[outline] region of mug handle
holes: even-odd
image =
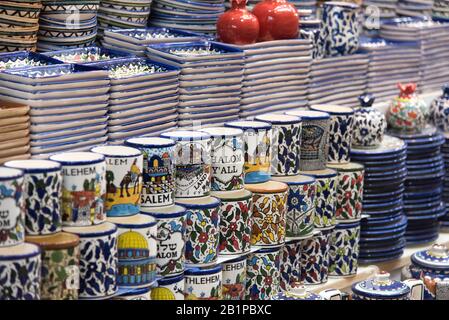
[[[343,296],[341,291],[336,289],[328,289],[320,292],[319,293],[320,296],[325,300],[342,300],[342,296]]]
[[[410,279],[402,281],[410,288],[411,292],[410,295],[410,300],[423,300],[424,294],[424,284],[422,280]]]

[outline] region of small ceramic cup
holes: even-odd
[[[142,152],[143,156],[142,180],[143,186],[141,191],[140,204],[140,211],[151,211],[152,207],[168,206],[174,204],[175,184],[175,158],[174,154],[175,146],[175,142],[170,139],[154,137],[139,137],[127,139],[125,143],[127,146],[138,149]]]
[[[178,204],[186,208],[186,234],[185,239],[186,243],[185,254],[185,260],[187,264],[192,264],[196,266],[208,266],[214,264],[217,258],[219,242],[220,200],[214,197],[204,197],[193,199],[180,199]]]
[[[351,162],[346,164],[328,164],[328,167],[337,171],[337,189],[335,211],[335,216],[337,220],[347,220],[360,219],[362,212],[362,206],[364,182],[364,165],[357,163]]]
[[[328,158],[328,150],[330,118],[329,113],[306,110],[293,110],[285,113],[286,115],[299,116],[302,120],[301,150],[300,153],[300,171],[315,170],[319,170],[324,169]]]
[[[116,293],[117,289],[116,277],[118,273],[118,264],[117,241],[118,234],[117,227],[112,223],[106,222],[98,225],[79,227],[64,227],[63,231],[76,234],[80,239],[80,274],[79,299],[92,299],[105,298]]]
[[[106,196],[106,178],[105,180],[106,168],[105,159],[103,155],[90,152],[65,152],[51,156],[49,159],[61,163],[63,180],[62,189],[62,222],[64,226],[88,226],[103,223],[106,219],[106,214],[104,208]]]
[[[211,155],[212,168],[211,179],[211,187],[212,191],[226,191],[239,190],[243,188],[244,178],[243,170],[244,164],[243,141],[243,131],[235,128],[216,127],[198,130],[210,135],[212,140]]]
[[[10,247],[0,247],[0,276],[2,280],[2,285],[0,291],[0,300],[40,300],[41,266],[41,251],[39,247],[30,243],[23,243]]]
[[[354,220],[351,222],[339,222],[333,230],[330,238],[329,255],[329,268],[328,270],[329,276],[342,277],[354,275],[357,273],[358,265],[359,246],[360,234],[360,220]]]
[[[170,277],[166,277],[162,278],[157,281],[157,287],[151,290],[151,300],[184,300],[184,296],[185,280],[184,273],[176,276]]]
[[[310,107],[313,111],[325,112],[330,114],[331,121],[329,129],[329,139],[328,162],[331,163],[346,163],[350,161],[350,152],[352,140],[352,129],[354,118],[354,112],[351,108],[334,105],[314,105]]]
[[[273,177],[273,180],[285,183],[287,184],[289,188],[287,201],[286,224],[286,237],[297,239],[301,239],[309,237],[312,233],[314,229],[315,208],[316,186],[316,181],[312,176],[296,175],[295,176]]]
[[[150,294],[152,289],[149,287],[145,288],[143,288],[135,289],[131,291],[128,291],[118,296],[114,297],[113,297],[109,300],[142,300],[146,301],[147,300],[151,300]]]
[[[274,176],[295,175],[299,172],[301,137],[302,133],[301,118],[296,116],[277,114],[265,114],[256,117],[256,120],[267,122],[272,125],[271,162],[271,175]]]
[[[42,251],[41,258],[42,262],[41,281],[41,292],[40,296],[41,300],[77,300],[79,287],[79,260],[80,256],[79,245],[79,238],[77,235],[64,232],[59,232],[51,235],[31,236],[27,236],[25,241],[38,245]]]
[[[246,185],[246,188],[253,193],[253,209],[251,218],[252,220],[251,245],[264,247],[279,246],[285,242],[285,232],[287,205],[288,189],[288,185],[284,183],[276,181],[269,181],[265,183]]]
[[[266,248],[247,255],[246,291],[246,300],[271,300],[278,294],[280,286],[280,269],[281,247]]]
[[[284,291],[288,291],[291,285],[295,283],[300,281],[301,277],[301,240],[291,240],[286,242],[282,249],[281,255],[280,270],[280,288]]]
[[[0,167],[0,192],[1,196],[0,207],[0,247],[13,246],[23,243],[25,238],[25,218],[26,214],[25,199],[25,191],[24,174],[22,170],[4,167]]]
[[[179,130],[162,133],[161,136],[176,141],[175,150],[175,165],[176,163],[175,178],[176,185],[175,194],[175,198],[193,198],[206,196],[210,194],[211,186],[211,139],[210,135],[204,132],[183,130]]]
[[[157,270],[156,260],[157,248],[157,223],[155,218],[144,214],[137,214],[137,215],[121,217],[108,217],[108,221],[115,224],[118,229],[118,238],[117,242],[118,258],[118,264],[117,285],[120,287],[135,288],[146,287],[152,284],[156,280]]]
[[[228,261],[222,263],[222,270],[223,292],[222,300],[245,300],[246,269],[246,255],[238,258]]]
[[[219,265],[211,267],[205,268],[195,268],[187,269],[184,274],[185,278],[185,283],[184,294],[185,300],[222,300],[222,267],[223,266]]]
[[[158,274],[164,277],[178,275],[184,271],[185,257],[185,251],[186,215],[186,210],[183,206],[176,205],[157,208],[153,208],[151,212],[141,212],[152,216],[157,219],[157,252],[156,261],[158,269]]]
[[[252,203],[252,193],[249,191],[244,189],[230,192],[213,192],[213,196],[221,200],[220,213],[220,231],[219,254],[240,254],[248,252],[250,249],[250,242],[252,222],[251,223]]]
[[[236,128],[244,131],[243,139],[244,147],[244,156],[245,162],[244,164],[245,184],[260,183],[267,182],[270,178],[271,154],[271,137],[272,135],[271,124],[259,121],[241,120],[243,121],[236,121],[225,123],[226,127]]]
[[[105,207],[107,216],[113,217],[118,216],[128,216],[136,214],[139,212],[140,195],[142,187],[143,156],[140,150],[125,146],[99,146],[91,149],[92,152],[104,155],[106,164],[106,200]]]

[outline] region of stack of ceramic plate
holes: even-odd
[[[367,18],[373,17],[371,15],[375,12],[379,14],[379,18],[383,19],[388,18],[392,18],[396,17],[396,9],[398,0],[365,0],[367,1],[363,1],[363,4],[365,16]]]
[[[176,42],[185,42],[198,41],[202,40],[202,36],[191,32],[187,32],[179,30],[166,28],[156,28],[151,28],[132,29],[116,30],[105,30],[102,42],[103,46],[107,48],[121,50],[134,54],[137,56],[146,56],[146,46],[152,44]]]
[[[0,1],[0,52],[10,52],[24,50],[36,51],[37,35],[39,27],[39,17],[42,6],[41,0],[16,0],[14,1]]]
[[[432,9],[434,1],[432,0],[398,0],[396,11],[398,16],[411,17],[429,17],[432,13]]]
[[[425,243],[435,240],[438,236],[438,219],[444,215],[446,210],[442,198],[442,193],[443,179],[445,174],[444,161],[440,151],[441,146],[444,144],[445,138],[432,126],[427,126],[420,134],[402,134],[395,133],[393,134],[407,142],[407,178],[405,186],[404,201],[404,210],[408,219],[408,225],[406,235],[407,244]]]
[[[449,0],[434,0],[434,5],[432,11],[432,16],[433,18],[437,18],[448,19],[449,17]]]
[[[374,149],[351,149],[351,160],[363,164],[365,168],[365,175],[363,201],[363,214],[369,216],[362,219],[359,262],[363,264],[369,264],[377,262],[392,260],[402,255],[405,244],[405,233],[407,221],[403,211],[403,199],[404,185],[407,174],[406,163],[406,143],[400,139],[386,135],[380,146]]]
[[[445,140],[445,142],[441,149],[442,156],[445,164],[445,173],[443,187],[442,195],[442,199],[445,204],[446,208],[446,214],[440,218],[440,227],[445,230],[449,230],[449,133],[443,133]]]
[[[109,95],[109,80],[107,71],[79,65],[62,64],[45,66],[11,69],[0,72],[0,99],[23,104],[30,106],[31,124],[30,128],[31,136],[31,156],[41,158],[45,158],[54,153],[68,150],[87,149],[95,145],[103,143],[107,140],[107,110]]]
[[[183,127],[195,125],[220,125],[229,121],[239,119],[240,99],[244,67],[244,53],[240,49],[214,42],[201,41],[185,43],[151,45],[147,48],[148,56],[157,61],[180,67],[179,86],[178,126]]]
[[[125,139],[137,136],[146,136],[157,135],[164,130],[176,127],[178,98],[178,82],[179,68],[159,63],[143,58],[132,58],[91,64],[99,68],[108,70],[110,81],[110,89],[108,131],[109,142],[115,144],[122,143]]]
[[[369,62],[368,55],[364,54],[354,54],[345,56],[324,58],[313,61],[310,73],[310,81],[308,97],[310,105],[330,103],[344,106],[353,107],[358,105],[358,97],[366,91],[368,67]]]
[[[216,23],[219,16],[225,11],[224,0],[197,0],[193,1],[189,0],[155,0],[153,1],[151,18],[149,22],[151,26],[177,28],[183,30],[196,32],[213,35],[216,33]]]
[[[112,50],[99,47],[88,47],[84,48],[81,48],[64,50],[48,52],[43,54],[44,55],[58,60],[64,63],[89,64],[98,62],[103,61],[108,61],[117,59],[130,58],[135,57],[131,54],[126,52],[116,50]]]
[[[419,72],[420,60],[420,49],[417,42],[397,42],[389,41],[379,38],[366,38],[362,37],[360,47],[361,52],[367,53],[369,57],[368,80],[367,87],[367,91],[375,95],[377,101],[384,101],[393,98],[397,93],[396,83],[400,82],[419,82],[420,78]]]

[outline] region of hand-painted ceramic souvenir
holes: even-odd
[[[351,108],[334,105],[315,105],[310,107],[313,111],[326,112],[330,115],[329,139],[328,162],[331,163],[346,163],[350,161],[350,151],[352,139],[352,129],[354,117],[354,112]]]
[[[328,158],[330,117],[329,113],[306,110],[299,110],[297,111],[292,111],[286,112],[286,114],[300,117],[302,121],[301,149],[300,154],[300,170],[304,171],[307,170],[319,170],[324,169]]]
[[[211,156],[212,167],[211,180],[211,187],[212,191],[226,191],[239,190],[243,188],[243,170],[244,164],[243,141],[243,131],[239,129],[220,127],[214,127],[199,130],[210,135],[212,139]]]
[[[157,223],[155,218],[147,215],[138,214],[133,216],[121,217],[108,217],[108,221],[115,224],[118,229],[118,238],[117,242],[118,256],[118,264],[117,285],[121,287],[144,287],[149,285],[155,281],[157,273],[156,259],[157,247]]]
[[[246,300],[270,300],[278,294],[280,286],[280,261],[281,251],[280,247],[275,247],[273,248],[268,248],[257,251],[248,255],[247,260],[246,287]]]
[[[118,272],[117,236],[118,236],[117,228],[113,223],[106,222],[98,225],[79,227],[64,227],[63,231],[76,234],[80,237],[80,283],[78,295],[80,299],[91,299],[108,297],[116,293],[117,289],[116,277]]]
[[[325,170],[309,171],[304,171],[302,174],[314,177],[316,181],[316,203],[314,223],[314,227],[320,229],[332,228],[336,223],[336,210],[337,188],[338,182],[337,175],[337,171],[330,169],[323,169]]]
[[[186,210],[183,206],[176,205],[157,208],[153,208],[151,212],[141,212],[144,214],[148,214],[157,219],[157,252],[156,261],[158,268],[158,274],[165,277],[176,275],[184,271],[185,251],[186,214]]]
[[[222,300],[245,300],[246,271],[246,261],[247,257],[245,256],[229,261],[222,263],[222,270],[223,292]]]
[[[142,176],[143,184],[140,201],[140,209],[142,212],[149,210],[150,212],[152,207],[168,206],[174,204],[175,180],[175,171],[174,152],[175,142],[169,139],[154,137],[140,137],[129,139],[125,141],[125,145],[138,149],[143,153],[143,165]]]
[[[185,279],[185,283],[184,294],[185,300],[222,300],[222,265],[218,265],[213,267],[207,268],[195,268],[187,269],[184,274]]]
[[[293,176],[283,177],[273,177],[273,180],[285,183],[287,184],[289,188],[287,201],[286,224],[286,237],[300,239],[309,237],[312,233],[314,229],[314,225],[316,196],[316,181],[312,176],[298,175]]]
[[[0,290],[0,300],[40,300],[41,265],[41,251],[39,247],[33,244],[27,243],[23,243],[15,246],[0,248],[0,278],[2,284]]]
[[[431,105],[430,104],[429,115],[430,119],[437,128],[444,132],[448,132],[449,130],[449,84],[445,84],[442,88],[442,95],[434,99]]]
[[[184,300],[184,295],[185,281],[184,274],[180,274],[180,275],[172,277],[166,277],[158,280],[158,287],[151,289],[151,300]]]
[[[357,272],[359,251],[360,229],[360,221],[347,222],[340,221],[333,230],[330,240],[329,255],[329,276],[334,276],[338,277],[355,275]]]
[[[26,241],[36,244],[41,248],[42,252],[41,258],[42,262],[41,281],[41,293],[40,298],[43,300],[77,300],[79,287],[79,261],[80,257],[79,244],[79,238],[77,235],[64,232],[60,232],[51,235],[33,236],[27,236]]]
[[[25,193],[24,174],[22,170],[14,169],[12,168],[0,167],[0,193],[1,197],[0,206],[0,247],[9,246],[13,246],[24,242],[25,236],[25,214],[26,210],[25,205]]]
[[[92,152],[101,154],[105,156],[106,168],[106,201],[105,206],[107,216],[130,216],[139,212],[140,195],[142,187],[143,156],[140,150],[125,146],[99,146],[91,149]]]
[[[152,288],[148,287],[146,288],[138,288],[115,297],[113,297],[109,300],[151,300],[150,296]]]
[[[411,83],[404,85],[398,83],[398,85],[400,92],[399,96],[393,99],[387,111],[386,117],[388,125],[392,130],[420,133],[424,128],[426,124],[427,110],[425,102],[415,94],[417,84]]]
[[[220,212],[220,231],[219,254],[239,254],[248,252],[250,248],[250,243],[252,222],[251,218],[252,208],[252,193],[249,191],[245,189],[231,192],[215,192],[212,194],[221,201]]]
[[[328,164],[328,167],[337,171],[337,180],[335,210],[335,216],[337,220],[360,219],[362,212],[362,206],[364,183],[364,166],[357,163],[352,162],[345,164]]]
[[[314,235],[310,238],[301,241],[301,281],[307,284],[319,284],[327,282],[328,278],[329,256],[330,239],[332,233],[332,229],[328,230],[315,231]]]
[[[276,181],[270,181],[265,183],[246,185],[246,188],[253,193],[253,209],[251,217],[252,221],[251,242],[251,246],[277,246],[285,242],[285,232],[287,205],[288,189],[288,185],[284,183]]]
[[[219,242],[220,202],[216,197],[203,197],[194,199],[181,199],[178,204],[186,208],[186,234],[185,238],[186,244],[185,253],[186,263],[204,266],[214,264],[217,258]]]
[[[307,290],[306,287],[299,282],[295,282],[286,290],[288,291],[280,292],[275,298],[274,296],[273,300],[342,300],[342,294],[339,290],[333,289],[324,290],[318,294],[316,294]]]
[[[195,131],[180,130],[162,133],[161,136],[172,139],[176,141],[175,152],[175,162],[176,166],[175,177],[176,186],[175,193],[175,197],[180,198],[190,198],[206,196],[210,194],[211,184],[211,139],[210,135],[203,132]]]
[[[225,123],[226,127],[238,128],[244,131],[243,139],[244,147],[244,157],[245,161],[244,165],[245,183],[260,183],[268,181],[270,178],[271,150],[271,139],[272,133],[270,124],[265,122],[255,121],[236,121]]]
[[[281,290],[286,291],[295,283],[300,281],[301,277],[301,241],[295,240],[297,241],[287,241],[281,250],[280,275],[280,286]]]
[[[256,117],[256,120],[267,122],[272,125],[271,162],[271,174],[274,176],[295,175],[299,172],[301,137],[301,117],[278,114],[265,114]]]
[[[106,171],[106,166],[104,156],[99,154],[88,152],[66,152],[51,156],[50,160],[59,162],[62,166],[63,185],[62,186],[62,222],[64,226],[85,226],[103,223],[106,219],[106,215],[104,207],[106,196],[106,181],[105,177]]]
[[[382,142],[387,124],[386,119],[384,114],[372,106],[375,99],[372,94],[367,94],[359,96],[360,107],[354,110],[354,121],[352,129],[352,146],[359,148],[373,148],[379,146]]]

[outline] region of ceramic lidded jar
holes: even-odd
[[[271,175],[274,176],[295,175],[299,172],[301,137],[301,117],[278,114],[265,114],[256,117],[256,120],[267,122],[272,125],[271,162]]]
[[[246,255],[238,258],[228,261],[222,263],[222,271],[223,291],[222,296],[223,300],[245,300],[245,294],[246,272]]]
[[[117,289],[116,277],[118,273],[118,264],[117,241],[118,234],[116,226],[110,222],[106,222],[98,225],[78,227],[64,227],[63,231],[76,234],[80,239],[80,286],[78,295],[79,299],[95,299],[108,297],[116,293]]]
[[[292,284],[300,281],[301,277],[301,241],[295,240],[288,240],[282,248],[281,256],[280,269],[280,286],[281,290],[285,291],[289,289]]]
[[[151,290],[151,300],[184,300],[184,296],[185,280],[184,273],[176,276],[170,277],[165,277],[157,281],[157,287]]]
[[[25,238],[25,218],[26,214],[25,199],[25,189],[24,174],[22,170],[4,167],[0,167],[0,192],[1,196],[0,207],[0,247],[11,246],[17,245],[23,243]]]
[[[289,188],[287,201],[286,224],[286,237],[297,239],[307,238],[311,235],[314,229],[316,189],[316,179],[310,176],[300,175],[294,175],[296,176],[274,177],[273,180],[285,183],[287,184]]]
[[[0,247],[0,279],[2,279],[2,284],[0,292],[0,300],[40,300],[41,264],[41,251],[39,247],[33,244],[27,243],[23,243],[15,246],[7,247]]]
[[[195,268],[187,269],[184,274],[185,278],[185,282],[184,293],[185,300],[222,300],[222,267],[223,266],[219,265],[211,267],[205,268]]]
[[[154,137],[138,137],[125,140],[125,145],[138,149],[142,152],[143,156],[142,182],[143,184],[140,199],[140,211],[151,211],[152,207],[168,206],[174,204],[175,182],[175,158],[174,154],[175,146],[175,141],[170,139]]]
[[[188,264],[193,264],[197,266],[208,266],[214,264],[217,258],[218,252],[220,233],[219,235],[220,212],[220,200],[214,197],[203,197],[194,199],[180,199],[178,204],[186,208],[185,262]]]
[[[449,132],[449,84],[445,84],[442,88],[443,94],[433,100],[429,110],[429,114],[431,122],[439,129],[444,132]]]
[[[300,117],[302,121],[301,149],[300,154],[300,170],[304,171],[307,170],[320,170],[325,168],[328,159],[329,137],[330,115],[327,113],[308,110],[295,110],[286,112],[286,114]]]
[[[106,168],[105,159],[103,155],[90,152],[66,152],[52,155],[49,159],[61,163],[63,180],[62,189],[62,222],[64,226],[88,226],[103,223],[106,219],[105,207],[106,191]]]
[[[289,286],[287,290],[279,293],[273,300],[342,300],[342,294],[339,290],[333,289],[323,290],[320,294],[316,294],[312,292],[307,290],[305,286],[301,282],[296,282]]]
[[[387,125],[386,119],[384,114],[372,106],[375,99],[372,94],[366,94],[359,96],[360,107],[354,109],[354,120],[352,134],[352,146],[359,148],[374,148],[380,145],[383,140],[384,135]]]
[[[42,263],[41,278],[41,292],[40,296],[41,300],[78,300],[79,278],[79,260],[80,256],[79,245],[79,238],[77,235],[64,232],[59,232],[51,235],[31,236],[27,236],[26,241],[37,245],[42,249],[41,259]]]
[[[184,241],[186,230],[186,210],[183,206],[176,205],[157,208],[153,208],[151,212],[143,212],[143,214],[147,214],[153,216],[157,221],[157,250],[156,261],[158,269],[158,274],[164,277],[178,275],[184,271],[185,253],[185,239]]]
[[[353,275],[357,274],[358,265],[360,230],[360,219],[352,222],[344,222],[342,221],[336,225],[332,232],[330,240],[329,257],[329,276],[341,277]]]
[[[239,129],[222,127],[214,127],[199,130],[210,135],[212,140],[211,155],[211,170],[211,187],[212,191],[226,191],[239,190],[243,188],[244,178],[243,168],[244,166],[243,137],[243,131]]]
[[[151,292],[151,288],[149,287],[147,288],[141,288],[126,292],[116,297],[112,297],[111,300],[151,300],[150,294]]]
[[[265,122],[257,121],[241,120],[243,121],[236,121],[225,123],[225,127],[230,127],[240,129],[244,131],[243,139],[244,149],[243,147],[244,155],[244,181],[246,184],[251,183],[260,183],[268,181],[270,178],[271,152],[271,140],[272,135],[271,124]]]
[[[288,185],[284,183],[276,181],[271,181],[264,183],[246,185],[246,188],[253,193],[253,209],[251,217],[252,221],[251,246],[257,246],[268,247],[282,245],[285,241],[285,232],[287,205],[288,189]]]
[[[317,230],[312,237],[301,241],[301,281],[306,284],[319,284],[327,282],[328,278],[330,240],[333,229],[327,230]]]
[[[175,180],[176,184],[175,193],[175,198],[189,198],[206,196],[210,194],[211,188],[211,139],[210,135],[204,132],[183,130],[179,130],[162,133],[162,137],[171,139],[176,141],[175,150],[175,162],[176,166],[175,175]]]
[[[150,285],[156,280],[157,270],[156,262],[157,244],[157,223],[155,218],[144,214],[137,214],[137,215],[121,217],[108,217],[108,221],[115,224],[118,229],[117,247],[118,253],[118,264],[117,285],[120,287],[133,287],[138,288]]]
[[[107,216],[113,217],[116,216],[128,216],[136,214],[139,212],[140,195],[142,187],[143,156],[140,150],[125,146],[99,146],[91,149],[92,152],[104,155],[106,164],[106,200],[105,207]]]

